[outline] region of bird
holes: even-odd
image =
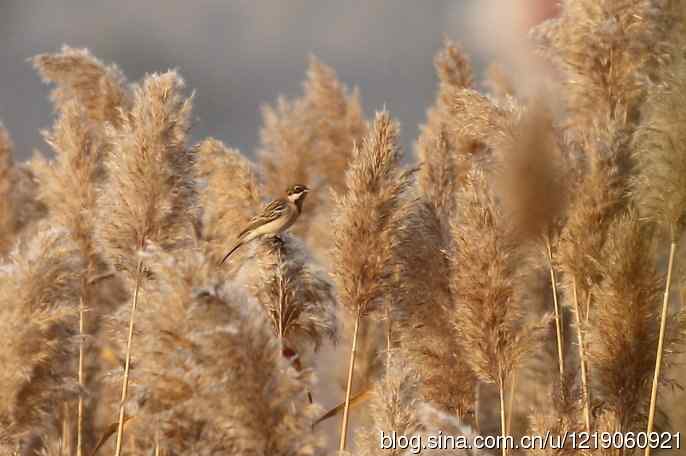
[[[288,229],[295,223],[302,211],[303,204],[307,194],[310,190],[307,186],[300,184],[295,184],[287,187],[285,197],[276,199],[270,202],[264,207],[260,213],[255,216],[249,221],[247,226],[240,232],[235,243],[228,253],[225,255],[220,264],[224,264],[229,257],[239,248],[249,242],[257,238],[266,237],[273,237],[278,238],[278,235]]]

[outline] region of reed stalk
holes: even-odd
[[[341,429],[339,451],[344,451],[346,447],[350,400],[355,363],[358,329],[359,331],[359,325],[361,318],[361,312],[359,309],[355,316],[355,320],[353,332],[353,337],[351,346],[350,359],[346,387],[345,403],[344,408]]]
[[[84,373],[84,358],[85,354],[84,339],[85,330],[84,332],[85,307],[84,290],[86,281],[85,278],[82,282],[82,290],[79,302],[79,347],[78,370],[78,380],[79,388],[82,390],[85,384]],[[83,432],[84,410],[84,403],[82,391],[79,391],[79,396],[77,406],[77,456],[83,456]]]
[[[501,435],[502,439],[501,444],[501,452],[502,456],[507,456],[507,445],[505,444],[506,440],[507,430],[506,412],[505,407],[505,389],[504,384],[503,375],[501,372],[499,379],[498,386],[499,390],[500,408],[500,415]]]
[[[657,352],[654,374],[651,391],[648,420],[646,432],[649,436],[653,430],[657,399],[657,395],[661,369],[666,326],[670,291],[675,256],[677,245],[676,241],[672,240],[670,247],[668,266],[668,270],[665,284],[665,288],[662,306]],[[650,456],[651,449],[649,444],[644,451],[644,456]]]
[[[515,393],[517,378],[517,372],[515,369],[512,374],[510,385],[510,390],[508,395],[507,416],[507,424],[506,429],[509,436],[512,432],[511,428],[511,424],[513,413],[514,401]]]
[[[546,239],[546,245],[547,257],[550,275],[551,287],[553,295],[555,324],[556,328],[556,335],[559,373],[561,382],[563,381],[564,373],[563,335],[562,334],[562,318],[558,300],[557,283],[553,260],[552,255],[552,251],[549,239]]]
[[[585,350],[584,343],[583,334],[581,326],[582,325],[578,298],[576,278],[574,278],[572,286],[573,298],[575,309],[574,313],[578,348],[582,390],[583,410],[585,428],[586,432],[590,432],[591,425],[590,422],[590,394],[588,386],[588,382]]]
[[[123,429],[125,421],[125,404],[127,399],[132,345],[134,326],[134,318],[139,296],[142,275],[143,263],[139,258],[136,271],[134,292],[132,297],[129,321],[129,326],[125,358],[124,375],[122,383],[122,391],[119,409],[115,456],[120,456],[121,452],[123,435]]]

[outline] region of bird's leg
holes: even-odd
[[[274,235],[276,236],[273,236],[273,240],[276,246],[279,247],[283,247],[285,243],[283,239],[278,235]]]

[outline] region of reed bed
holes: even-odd
[[[473,438],[478,435],[562,434],[571,431],[686,431],[682,408],[686,331],[683,236],[686,216],[686,9],[676,0],[565,0],[558,15],[532,30],[532,43],[554,68],[538,91],[523,90],[502,65],[492,64],[481,82],[461,46],[447,39],[434,58],[438,88],[411,153],[398,146],[399,125],[385,108],[367,119],[359,90],[345,86],[330,66],[311,58],[301,96],[267,105],[256,160],[212,138],[191,144],[192,95],[177,71],[151,74],[130,83],[116,65],[105,64],[82,48],[35,56],[33,64],[51,89],[55,123],[43,133],[51,152],[21,163],[14,160],[10,133],[0,125],[0,455],[94,456],[99,455],[405,455],[406,449],[380,449],[380,433],[410,436],[441,433]],[[301,216],[289,233],[253,241],[221,265],[226,250],[263,204],[297,182],[312,188]],[[631,454],[640,451],[566,448],[482,450],[477,454]]]

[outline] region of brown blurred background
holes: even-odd
[[[259,141],[260,105],[274,101],[278,95],[298,95],[309,55],[313,54],[336,69],[338,75],[348,86],[359,85],[367,114],[385,106],[401,121],[403,146],[410,148],[433,96],[435,79],[431,60],[445,35],[462,43],[472,56],[479,73],[493,59],[504,60],[507,65],[517,65],[516,49],[523,42],[527,26],[552,12],[550,0],[388,0],[384,1],[280,0],[197,0],[192,2],[177,0],[0,0],[0,119],[11,132],[19,159],[28,158],[34,148],[46,149],[38,131],[51,124],[51,109],[45,88],[26,59],[38,53],[57,51],[62,44],[88,48],[103,61],[117,63],[131,82],[150,72],[178,68],[190,89],[196,90],[194,139],[212,135],[252,155]]]

